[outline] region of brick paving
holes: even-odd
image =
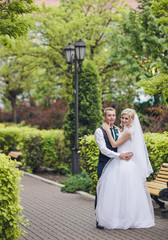
[[[29,220],[29,224],[24,228],[28,233],[19,240],[87,240],[85,239],[94,240],[143,240],[141,239],[150,240],[168,240],[168,218],[162,218],[159,211],[157,210],[155,215],[156,227],[145,229],[117,230],[100,230],[95,227],[94,212],[94,200],[82,195],[78,194],[62,193],[59,187],[55,185],[47,183],[38,179],[25,175],[20,183],[24,185],[24,190],[21,191],[21,204],[24,208],[23,213]]]

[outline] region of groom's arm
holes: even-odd
[[[106,147],[106,145],[102,130],[99,127],[95,132],[94,136],[99,149],[102,154],[110,158],[119,157],[120,157],[120,154],[111,150]]]

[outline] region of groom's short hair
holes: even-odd
[[[116,110],[115,109],[111,107],[108,107],[104,109],[104,116],[106,116],[106,112],[109,111],[115,111],[116,114]]]

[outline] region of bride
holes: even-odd
[[[140,228],[148,228],[154,226],[154,216],[152,203],[146,183],[146,179],[152,172],[152,168],[149,159],[140,123],[136,112],[132,109],[125,109],[121,114],[121,118],[122,130],[119,139],[115,142],[111,135],[110,129],[108,125],[104,123],[102,126],[107,133],[110,142],[113,147],[118,147],[118,152],[133,152],[133,157],[128,161],[115,158],[109,161],[104,168],[103,173],[98,182],[97,189],[97,206],[95,211],[96,215],[96,221],[106,229],[117,229]]]

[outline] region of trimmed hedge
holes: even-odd
[[[148,151],[150,161],[154,171],[154,175],[155,174],[159,171],[160,167],[163,162],[168,163],[168,132],[163,132],[165,133],[146,133],[145,132],[144,137]]]
[[[21,133],[20,128],[16,127],[5,127],[4,125],[0,124],[0,149],[4,152],[2,153],[7,154],[11,151],[16,151],[17,149],[18,143],[19,145]]]
[[[80,160],[81,168],[86,171],[89,175],[91,180],[91,187],[90,192],[91,194],[95,194],[97,182],[98,181],[97,174],[97,167],[99,154],[99,150],[94,137],[93,135],[87,135],[89,136],[84,136],[80,142]]]
[[[89,175],[91,179],[91,184],[92,186],[90,192],[91,194],[95,194],[96,190],[97,180],[97,167],[99,152],[99,150],[96,143],[93,135],[89,135],[83,137],[80,143],[80,158],[81,168],[86,170]],[[148,151],[150,160],[154,171],[154,174],[156,174],[160,168],[161,164],[164,162],[168,163],[168,147],[167,149],[168,143],[168,132],[164,132],[165,133],[146,133],[145,132],[144,137]]]
[[[29,171],[33,172],[37,172],[40,166],[52,168],[59,172],[63,172],[68,170],[69,166],[68,158],[70,154],[70,150],[65,146],[65,139],[62,130],[39,130],[35,128],[27,127],[19,127],[15,126],[7,127],[3,128],[1,124],[0,131],[0,151],[6,154],[10,154],[8,152],[17,150],[22,152],[22,156],[21,160],[23,167],[29,167]]]
[[[21,177],[21,173],[18,168],[15,168],[20,164],[15,161],[11,160],[9,157],[4,154],[0,154],[0,210],[1,208],[0,215],[0,239],[3,240],[15,240],[22,236],[25,232],[20,226],[22,223],[22,225],[26,225],[26,221],[22,219],[25,217],[21,214],[23,209],[20,205],[20,200],[19,195],[21,187],[21,185],[19,185]]]

